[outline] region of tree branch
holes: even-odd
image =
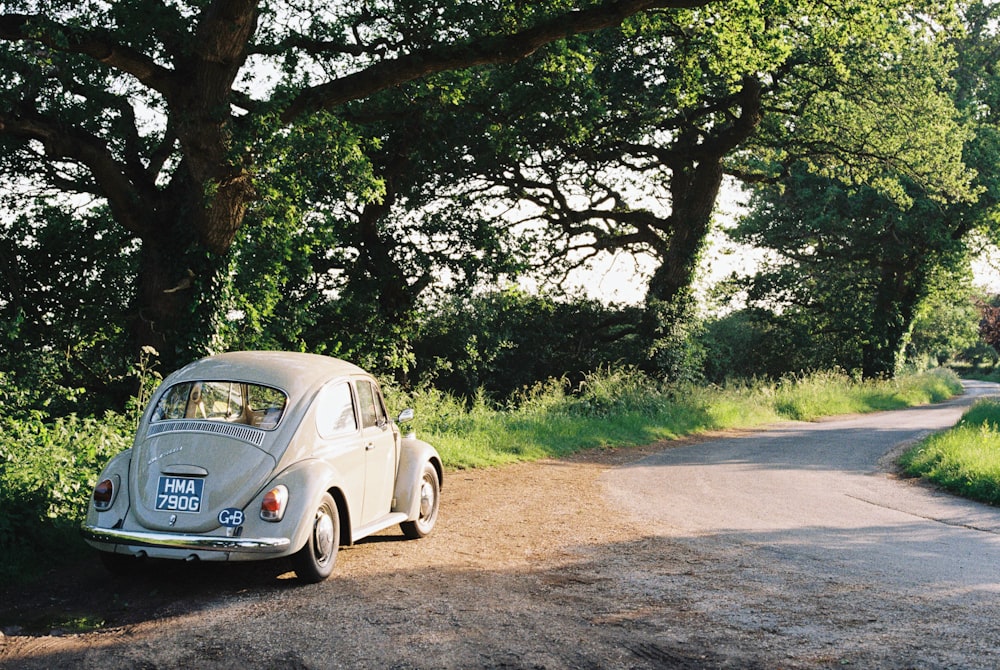
[[[65,25],[41,15],[5,14],[0,16],[0,40],[11,41],[23,41],[41,44],[56,51],[74,53],[88,56],[113,68],[136,77],[141,83],[164,94],[171,72],[147,56],[111,39],[108,33],[100,29],[86,29]]]
[[[443,45],[422,50],[400,57],[384,60],[358,72],[305,90],[287,106],[281,116],[283,122],[288,123],[305,114],[335,108],[347,102],[364,98],[378,92],[431,74],[483,65],[514,62],[530,55],[545,45],[576,34],[586,33],[621,24],[628,17],[647,10],[663,8],[693,8],[711,4],[714,0],[614,0],[591,8],[567,13],[511,35],[485,37],[476,42],[456,45]]]
[[[133,233],[140,234],[146,227],[140,208],[134,206],[137,186],[127,175],[129,169],[115,160],[102,140],[76,129],[69,128],[55,120],[39,115],[21,115],[10,117],[0,113],[0,132],[25,139],[41,142],[49,156],[56,159],[72,160],[86,166],[101,187],[101,194],[107,198],[116,220]],[[138,184],[143,184],[144,176],[132,174],[133,178],[138,177]]]

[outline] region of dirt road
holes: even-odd
[[[930,530],[946,524],[932,518],[906,532],[891,529],[890,507],[862,534],[816,517],[797,525],[777,521],[766,501],[780,481],[768,478],[782,469],[780,457],[757,468],[760,489],[746,483],[727,516],[715,489],[685,465],[665,466],[663,459],[730,453],[715,469],[723,472],[741,457],[704,438],[691,447],[660,445],[641,450],[599,450],[568,459],[446,475],[440,524],[429,538],[409,542],[394,530],[342,551],[333,578],[319,585],[300,586],[276,565],[231,566],[158,564],[139,577],[112,580],[93,564],[54,574],[42,585],[0,594],[0,619],[5,635],[0,642],[0,667],[10,668],[388,668],[1000,668],[1000,556],[995,528],[957,528],[973,539],[953,562],[973,578],[965,583],[953,575],[929,585],[927,570],[904,571],[949,553]],[[856,488],[843,493],[836,479],[844,470],[827,461],[813,467],[800,454],[792,471],[822,495],[822,511],[859,496]],[[894,487],[920,499],[935,493],[892,476],[848,449],[848,472],[872,483],[877,496]],[[68,635],[51,625],[83,616],[103,618],[106,626],[94,632]],[[684,511],[685,500],[662,498],[652,492],[679,489],[687,499],[702,499],[704,512]],[[656,473],[682,478],[678,484],[657,483]],[[915,515],[896,510],[905,524]],[[676,505],[681,516],[661,514]],[[907,563],[891,562],[903,550]],[[851,435],[882,430],[866,427]]]

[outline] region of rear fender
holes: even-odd
[[[115,488],[114,498],[111,507],[104,511],[98,511],[95,507],[92,492],[88,500],[86,519],[86,524],[96,526],[111,528],[122,523],[129,509],[130,503],[128,480],[132,449],[126,449],[113,457],[107,464],[101,472],[97,483],[111,478]]]
[[[352,505],[337,485],[341,480],[338,471],[321,461],[313,460],[299,462],[272,479],[254,499],[247,509],[248,516],[263,532],[269,526],[282,528],[280,534],[290,538],[293,553],[305,544],[311,531],[311,519],[324,493],[330,492],[337,504],[340,513],[341,535],[342,544],[344,536],[350,538],[351,527],[350,510]],[[282,521],[276,524],[259,519],[259,509],[265,493],[281,483],[289,489],[289,503]]]

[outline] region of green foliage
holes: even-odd
[[[0,218],[0,370],[7,372],[0,384],[0,415],[39,409],[56,414],[71,412],[99,412],[128,396],[131,390],[124,378],[130,352],[124,327],[134,279],[134,251],[127,237],[114,230],[107,232],[108,212],[100,208],[69,213],[40,200],[30,211],[14,218]],[[90,390],[87,394],[80,393],[83,386]]]
[[[643,340],[638,334],[641,311],[637,309],[607,307],[590,300],[561,301],[542,296],[534,296],[513,289],[445,303],[423,316],[418,336],[413,341],[415,361],[411,379],[415,385],[431,383],[442,390],[469,398],[481,391],[494,400],[503,401],[547,378],[565,378],[572,384],[579,384],[585,374],[615,363],[644,359]]]
[[[996,7],[974,2],[963,7],[966,30],[947,30],[912,41],[904,35],[886,36],[887,41],[903,39],[903,50],[885,49],[881,41],[856,45],[860,55],[866,53],[875,67],[869,74],[808,102],[830,110],[853,109],[842,121],[831,122],[839,113],[812,126],[807,113],[779,150],[800,155],[779,181],[757,189],[753,212],[735,232],[745,243],[776,251],[781,260],[752,279],[748,287],[751,304],[775,313],[792,328],[812,333],[812,368],[839,366],[871,377],[898,373],[905,360],[934,364],[974,344],[965,247],[975,231],[996,239],[998,116],[995,70],[992,66],[997,44]],[[940,175],[904,169],[894,159],[861,167],[806,150],[817,137],[833,142],[833,135],[870,142],[870,156],[884,153],[887,143],[916,140],[906,152],[927,156],[936,153],[948,166]],[[911,125],[913,109],[926,107],[928,124],[907,139],[899,131]],[[915,77],[911,93],[896,88],[909,76]],[[894,82],[888,81],[902,67],[910,73]],[[869,126],[874,117],[882,118],[876,129]],[[800,146],[799,134],[813,139]],[[944,177],[936,188],[927,181]],[[937,171],[934,160],[924,166]]]
[[[948,490],[970,498],[995,505],[1000,505],[1000,402],[994,399],[979,400],[963,417],[957,426],[950,430],[930,437],[907,451],[900,459],[900,464],[906,473],[912,476],[924,478]]]
[[[971,223],[961,210],[949,210],[914,192],[915,203],[906,210],[871,187],[849,187],[798,169],[790,173],[781,189],[773,186],[757,190],[753,210],[732,233],[741,242],[774,251],[778,260],[763,269],[746,284],[751,305],[781,312],[781,320],[800,324],[830,343],[813,347],[812,370],[838,366],[871,377],[896,374],[903,361],[904,349],[921,304],[935,287],[945,286],[967,268],[962,241]]]
[[[777,379],[786,375],[838,367],[858,372],[863,368],[866,324],[854,320],[854,315],[865,312],[858,303],[852,305],[834,295],[820,299],[821,277],[814,275],[802,281],[813,281],[812,298],[818,302],[808,308],[793,299],[778,312],[756,307],[739,310],[706,321],[701,341],[706,351],[705,378],[715,383],[736,379],[757,377]],[[928,295],[918,303],[910,331],[902,342],[905,346],[905,370],[921,370],[936,367],[956,358],[972,356],[978,341],[977,327],[980,316],[967,264],[952,271],[939,270],[928,286]],[[757,276],[754,290],[773,297],[777,294],[777,278]],[[772,282],[769,290],[773,293],[764,293],[765,282]],[[984,350],[978,356],[989,358],[991,353]]]
[[[981,299],[973,289],[971,270],[968,265],[953,272],[939,272],[932,282],[928,295],[920,304],[915,315],[907,347],[907,360],[918,364],[925,361],[931,366],[941,365],[976,347],[979,342],[979,322],[982,315],[978,304]]]
[[[951,5],[889,1],[877,3],[832,2],[820,6],[800,5],[779,20],[793,48],[785,66],[777,72],[768,102],[769,113],[762,119],[760,131],[734,159],[739,171],[774,176],[798,161],[814,173],[853,186],[864,184],[905,209],[913,202],[913,185],[936,201],[973,201],[977,189],[963,159],[963,145],[972,134],[959,115],[951,95],[955,53],[947,39],[961,34]]]
[[[578,386],[570,399],[564,400],[568,411],[579,416],[608,417],[626,413],[654,416],[661,408],[664,391],[663,385],[635,368],[621,367],[609,367],[595,371],[587,376]],[[532,406],[538,403],[519,402],[519,406]]]
[[[16,576],[35,573],[79,556],[85,546],[79,537],[78,528],[85,515],[86,503],[100,470],[110,457],[127,447],[133,427],[124,416],[109,413],[100,419],[69,416],[53,420],[39,414],[22,420],[0,419],[0,505],[5,511],[0,517],[0,551],[6,557],[0,569],[0,583],[8,582]]]
[[[673,306],[684,295],[704,238],[724,161],[737,174],[770,174],[800,155],[810,167],[850,184],[866,181],[899,201],[911,195],[901,174],[938,198],[967,196],[967,174],[961,164],[961,142],[971,132],[955,122],[945,77],[956,51],[942,45],[953,24],[949,8],[898,0],[793,3],[788,0],[718,2],[633,15],[621,26],[558,40],[517,62],[465,69],[461,54],[476,53],[469,63],[505,59],[488,53],[518,31],[570,19],[599,6],[593,3],[276,3],[233,11],[215,43],[198,37],[216,28],[217,14],[194,4],[181,10],[139,0],[126,7],[41,1],[28,3],[38,15],[22,32],[14,14],[0,44],[0,62],[11,75],[0,85],[0,174],[37,180],[54,192],[97,194],[109,203],[96,215],[75,211],[76,199],[59,199],[59,217],[31,214],[39,250],[80,253],[81,267],[67,286],[89,285],[87,298],[109,306],[103,321],[84,320],[75,329],[43,324],[73,342],[24,350],[69,351],[65,386],[112,386],[106,405],[122,402],[125,374],[138,343],[155,343],[167,366],[175,367],[201,352],[232,348],[306,349],[338,354],[404,376],[414,363],[410,340],[419,306],[522,271],[534,247],[556,258],[534,258],[556,277],[577,250],[650,254],[671,271],[650,296],[672,304],[650,332],[656,339],[644,356],[629,359],[674,380],[694,378],[704,356],[686,306]],[[60,325],[72,326],[71,310],[4,316],[26,329],[65,313]],[[510,211],[539,222],[533,239],[512,227]],[[99,61],[86,45],[111,41],[123,47]],[[247,61],[222,58],[211,49],[250,50]],[[39,124],[23,125],[9,110],[31,109]],[[21,188],[9,190],[13,211],[26,211]],[[454,58],[452,71],[428,65],[444,52]],[[209,77],[190,76],[202,67],[224,67]],[[388,82],[408,65],[429,67]],[[41,272],[39,286],[63,286]],[[311,16],[301,26],[287,16]]]
[[[707,380],[716,384],[757,378],[776,380],[789,375],[798,375],[824,369],[841,364],[845,370],[861,367],[856,344],[839,332],[827,332],[795,310],[784,310],[779,314],[756,306],[706,320],[700,340],[706,352],[704,373]]]
[[[707,354],[700,340],[703,325],[697,314],[697,306],[691,294],[685,290],[678,294],[669,302],[654,300],[649,301],[645,318],[653,320],[651,344],[648,354],[649,361],[648,368],[658,376],[672,382],[692,382],[701,379]]]

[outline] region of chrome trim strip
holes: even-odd
[[[209,420],[170,420],[151,424],[145,435],[149,437],[172,432],[191,432],[215,434],[223,435],[244,441],[258,447],[262,446],[267,434],[264,430],[241,424],[234,424]]]
[[[83,525],[80,530],[85,539],[101,543],[205,551],[214,551],[248,553],[276,553],[286,550],[290,544],[289,538],[252,538],[175,534],[146,531],[131,531],[103,528],[87,525]]]

